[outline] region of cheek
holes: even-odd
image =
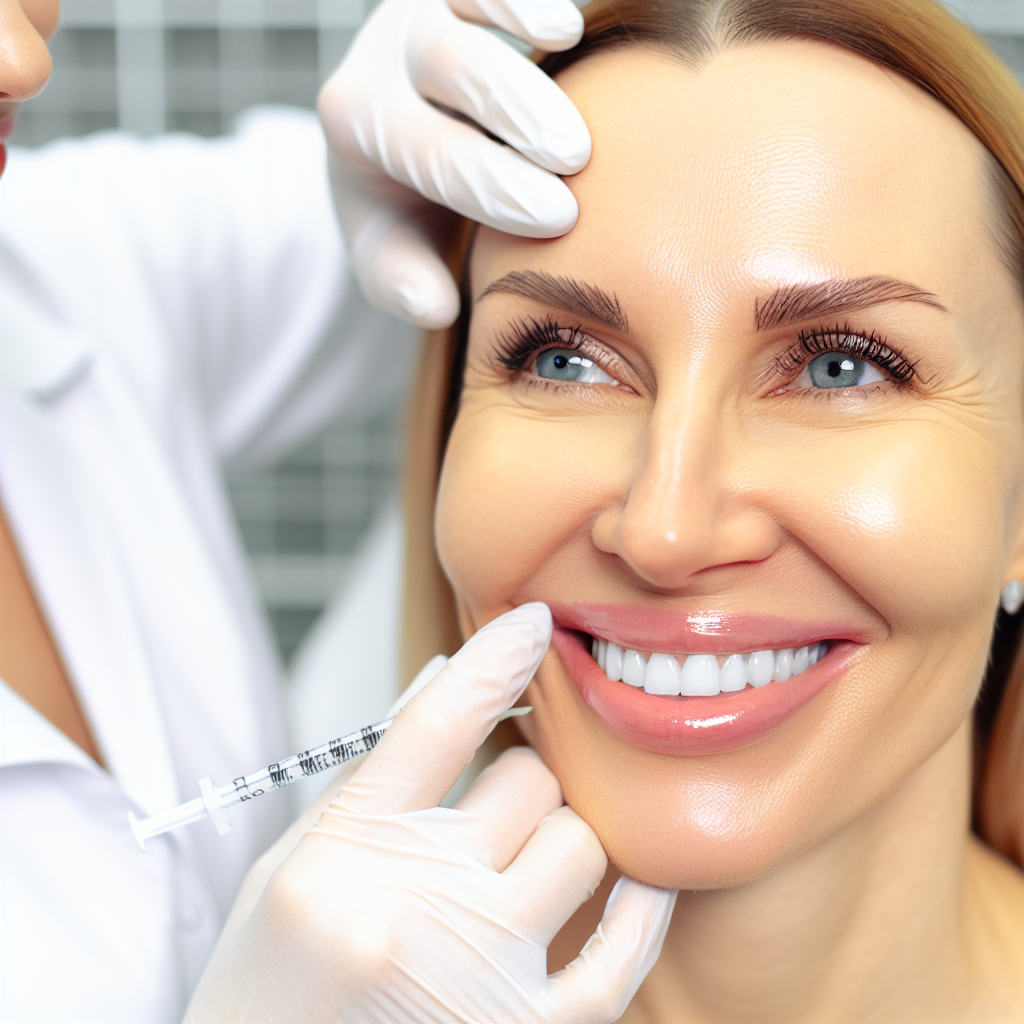
[[[803,484],[793,488],[790,500],[780,500],[780,512],[791,520],[793,533],[819,560],[882,618],[892,633],[922,640],[980,618],[987,624],[1011,544],[1012,518],[1007,512],[1016,505],[1017,471],[1012,472],[1004,453],[1015,448],[1010,438],[984,437],[953,424],[896,424],[856,437],[825,439],[815,446],[818,455],[802,469]]]
[[[614,500],[629,460],[631,431],[616,417],[597,417],[583,426],[577,420],[548,418],[486,395],[466,394],[451,436],[439,484],[435,528],[439,559],[457,594],[467,602],[475,618],[532,598],[528,586],[539,574],[555,572],[590,550],[590,522],[603,505]],[[615,419],[619,429],[605,421]]]
[[[838,821],[852,814],[931,756],[968,717],[985,669],[998,592],[1010,554],[1020,472],[1012,455],[1022,449],[1016,426],[991,421],[984,427],[923,410],[916,417],[853,431],[818,431],[813,445],[785,443],[767,463],[786,467],[790,487],[775,492],[770,507],[807,556],[793,584],[817,601],[840,612],[860,606],[878,628],[858,664],[820,697],[825,712],[817,729],[814,768],[800,783],[807,794],[824,778],[830,781],[821,803],[839,811]]]

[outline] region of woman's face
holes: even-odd
[[[984,149],[951,113],[901,78],[835,46],[788,41],[725,51],[699,71],[640,47],[598,55],[558,78],[591,127],[594,159],[568,183],[579,200],[579,224],[565,237],[537,242],[480,229],[470,261],[474,303],[461,407],[446,454],[437,508],[437,542],[468,633],[521,601],[545,600],[555,615],[556,640],[523,701],[535,707],[521,729],[559,778],[567,801],[594,827],[614,862],[632,876],[664,886],[694,888],[744,882],[841,828],[899,784],[949,740],[968,717],[985,664],[1000,587],[1024,571],[1019,545],[1024,437],[1024,314],[1010,275],[997,255]],[[602,656],[607,673],[591,658],[592,637],[618,645]]]

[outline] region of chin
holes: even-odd
[[[659,888],[698,890],[729,888],[753,882],[820,839],[797,826],[781,806],[766,806],[764,790],[756,785],[727,785],[705,777],[699,765],[690,763],[685,774],[667,771],[663,765],[651,764],[646,772],[634,757],[618,758],[597,753],[585,761],[570,751],[554,751],[541,741],[534,744],[559,779],[566,802],[594,829],[613,864],[627,876]],[[616,761],[629,763],[626,769],[616,770]]]
[[[655,887],[693,891],[726,889],[754,882],[812,845],[818,837],[800,835],[784,817],[744,812],[742,805],[757,804],[757,792],[718,794],[712,788],[706,793],[691,791],[669,808],[657,804],[632,787],[624,787],[614,800],[595,800],[577,780],[565,779],[567,802],[590,824],[600,838],[612,863],[627,876]]]

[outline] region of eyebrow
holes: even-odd
[[[949,312],[934,294],[911,283],[887,276],[874,275],[853,279],[833,279],[812,284],[789,285],[777,288],[767,299],[755,301],[754,326],[757,331],[763,331],[817,317],[827,317],[892,301],[913,301]],[[490,294],[512,294],[551,304],[584,318],[628,334],[628,320],[617,297],[592,284],[570,277],[535,271],[513,271],[492,283],[478,296],[478,302]]]
[[[490,294],[506,294],[517,295],[555,306],[588,320],[605,325],[623,333],[628,333],[628,320],[616,296],[607,292],[595,285],[580,281],[575,278],[534,271],[513,271],[490,284],[478,298],[478,302]]]
[[[754,325],[756,330],[762,331],[820,316],[830,316],[893,301],[908,301],[921,303],[948,312],[935,295],[910,283],[886,276],[867,276],[854,279],[834,279],[807,285],[790,285],[778,288],[766,299],[755,301]]]

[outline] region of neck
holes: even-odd
[[[970,999],[969,943],[963,933],[965,880],[971,858],[969,833],[970,732],[968,723],[891,795],[838,833],[759,880],[732,890],[681,894],[659,964],[649,979],[648,996],[671,1013],[655,1013],[658,1020],[759,1021],[948,1020]]]

